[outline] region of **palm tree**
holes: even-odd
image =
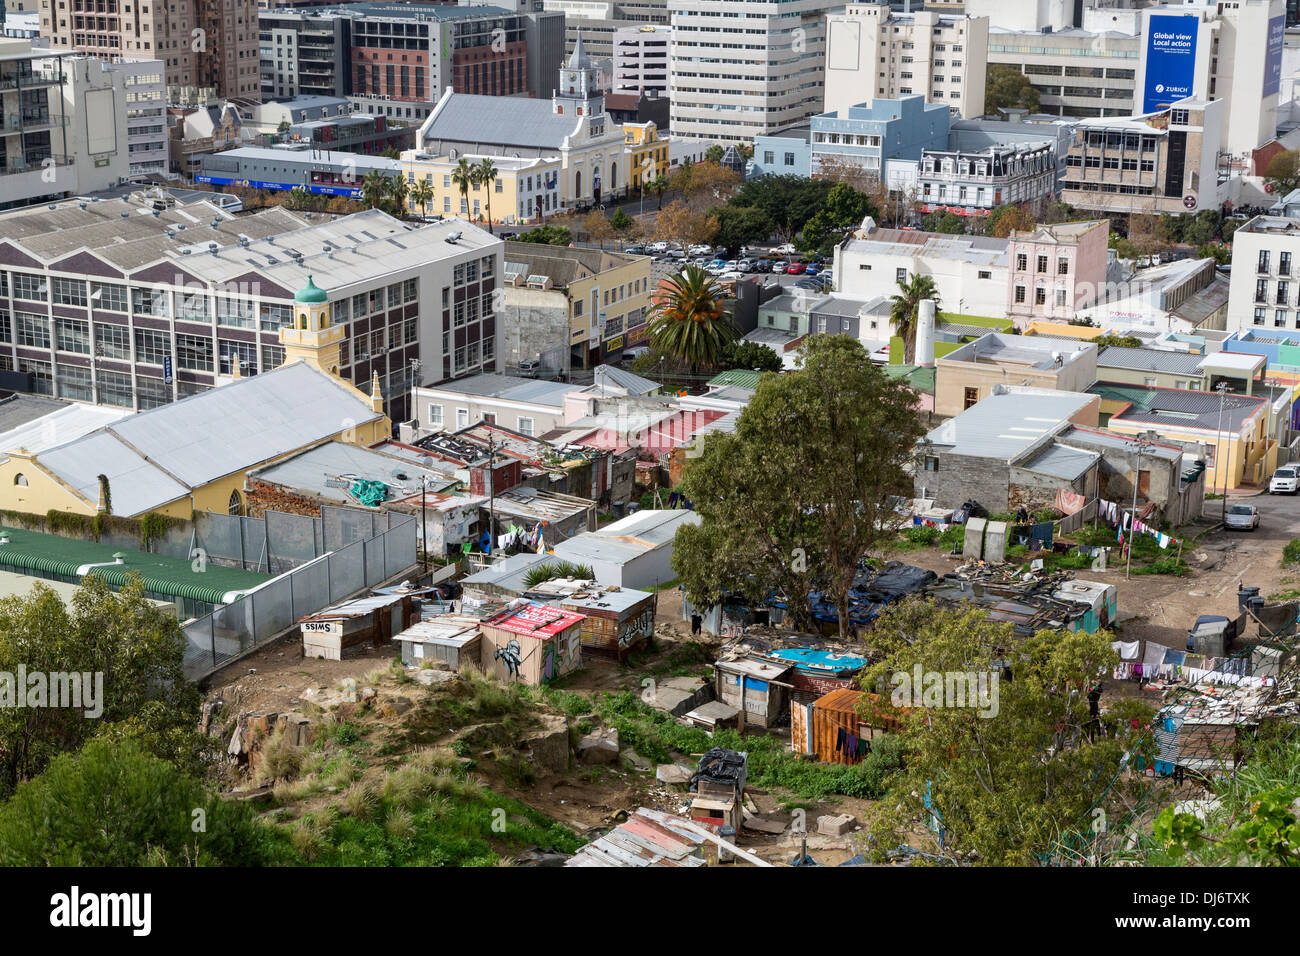
[[[399,218],[404,218],[408,212],[407,199],[410,191],[410,187],[406,178],[400,174],[388,179],[388,193],[394,209],[393,214]]]
[[[710,275],[698,267],[690,266],[680,274],[666,279],[651,311],[648,329],[651,343],[655,349],[688,365],[692,373],[700,369],[712,369],[718,366],[727,345],[737,339],[737,333],[722,305],[722,293]]]
[[[489,234],[492,235],[492,221],[490,199],[494,184],[498,177],[498,171],[490,157],[484,157],[476,167],[479,175],[479,181],[484,185],[486,192],[486,200],[487,222]]]
[[[663,198],[669,187],[669,180],[660,173],[653,179],[646,183],[645,188],[657,197],[658,203],[657,209],[662,210]]]
[[[477,175],[475,171],[476,167],[472,167],[466,159],[461,158],[456,168],[451,175],[452,181],[457,185],[462,196],[465,210],[467,215],[469,209],[468,196],[471,186],[476,184]]]
[[[904,363],[910,364],[914,363],[916,331],[920,302],[925,299],[932,299],[935,303],[937,320],[939,304],[939,295],[932,276],[916,274],[907,280],[897,280],[901,293],[892,296],[890,320],[897,334],[902,338],[904,347]]]
[[[361,185],[362,201],[370,208],[382,208],[388,195],[388,189],[387,178],[377,170],[373,170],[363,178]]]
[[[420,209],[422,216],[427,216],[427,205],[433,200],[434,196],[433,188],[426,179],[418,179],[415,184],[411,187],[411,197]]]

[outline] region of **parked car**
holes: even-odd
[[[647,346],[637,346],[624,350],[621,360],[624,365],[629,365],[642,355],[648,353],[651,349]]]
[[[743,258],[737,261],[737,270],[746,273],[750,273],[755,271],[755,265],[754,261],[748,258]]]
[[[799,275],[805,273],[805,265],[801,262],[796,261],[788,264],[786,268],[786,274]]]
[[[833,268],[825,268],[819,273],[819,277],[829,286],[833,286],[834,277],[833,272]]]
[[[805,266],[805,274],[810,275],[818,275],[821,270],[821,265],[815,262],[811,262]]]
[[[709,256],[713,251],[712,247],[706,244],[697,244],[689,246],[687,252],[692,256]]]
[[[633,244],[624,248],[623,253],[631,255],[645,255],[647,251],[645,246],[641,244]]]
[[[520,376],[525,377],[537,377],[541,369],[541,362],[536,360],[527,360],[518,363],[518,371]]]
[[[793,244],[789,243],[785,243],[775,248],[773,252],[779,255],[792,255],[797,251]]]
[[[822,291],[822,284],[815,279],[804,278],[795,283],[795,288],[807,291],[816,292]]]
[[[669,248],[669,244],[665,241],[659,241],[652,243],[646,249],[653,254],[661,255],[667,252]]]
[[[1259,525],[1260,519],[1258,508],[1252,505],[1238,504],[1228,508],[1225,520],[1225,527],[1230,530],[1254,531]]]
[[[745,278],[744,273],[733,269],[729,269],[722,272],[718,277],[720,281],[735,281]]]
[[[714,259],[709,261],[704,268],[711,273],[716,275],[726,270],[726,264],[725,260],[718,259]]]
[[[1300,466],[1284,466],[1279,468],[1274,472],[1269,485],[1269,494],[1283,493],[1288,494],[1295,494],[1300,488]]]

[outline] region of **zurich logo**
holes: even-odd
[[[1156,84],[1155,90],[1157,93],[1161,93],[1165,92],[1165,88],[1164,84]]]

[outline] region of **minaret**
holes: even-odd
[[[285,350],[285,365],[300,359],[336,377],[339,373],[341,353],[340,347],[347,330],[341,326],[332,326],[329,301],[326,292],[314,284],[313,277],[309,275],[307,284],[295,295],[292,327],[281,328],[279,334],[281,344]]]

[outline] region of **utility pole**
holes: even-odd
[[[1218,425],[1216,436],[1216,483],[1220,470],[1223,474],[1223,492],[1221,512],[1221,520],[1226,522],[1227,464],[1223,459],[1221,443],[1224,403],[1224,399],[1229,384],[1225,381],[1221,381],[1215,389],[1220,395],[1220,401]]]
[[[1142,454],[1146,449],[1154,446],[1146,440],[1138,437],[1138,453],[1134,476],[1133,489],[1132,521],[1128,543],[1126,570],[1126,579],[1131,578],[1131,562],[1134,538],[1136,534],[1135,527],[1136,523],[1137,499],[1140,482],[1141,471],[1140,467]]]
[[[494,553],[496,549],[495,520],[494,516],[495,486],[494,464],[495,460],[495,446],[494,435],[489,431],[488,439],[489,461],[487,478],[489,485],[490,500],[489,511],[489,553]]]

